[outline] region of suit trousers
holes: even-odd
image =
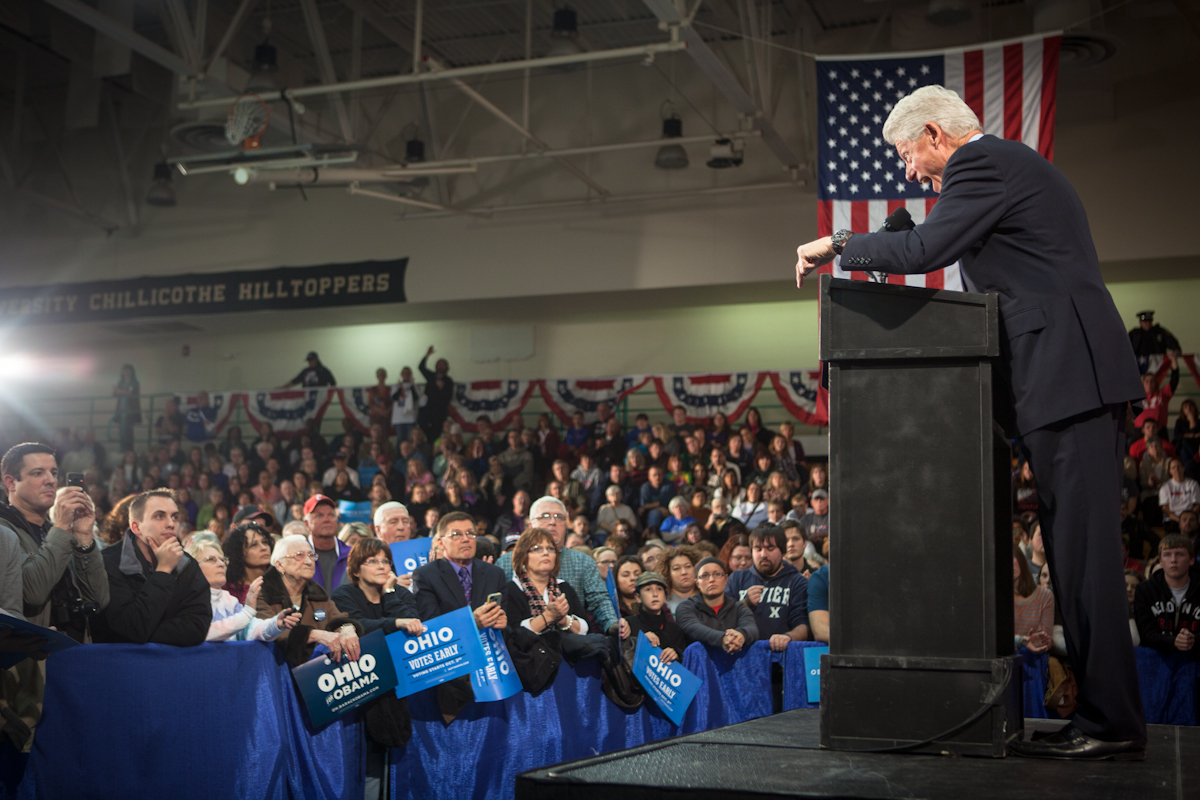
[[[1128,621],[1128,601],[1124,582],[1120,519],[1121,480],[1124,449],[1124,405],[1099,408],[1024,434],[1020,447],[1031,465],[1038,492],[1039,520],[1051,575],[1053,594],[1062,618],[1069,661],[1079,682],[1079,706],[1073,723],[1088,736],[1107,741],[1145,741],[1146,727]]]

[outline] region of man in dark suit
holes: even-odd
[[[1022,755],[1057,758],[1142,758],[1146,734],[1123,588],[1119,505],[1126,403],[1143,397],[1135,357],[1114,304],[1103,283],[1084,208],[1065,176],[1027,145],[983,135],[976,115],[955,93],[940,86],[926,86],[898,102],[884,126],[883,137],[896,146],[910,181],[928,182],[941,196],[924,223],[905,233],[858,234],[842,231],[798,248],[797,283],[811,270],[840,254],[844,267],[900,274],[927,273],[960,260],[967,290],[998,293],[1001,322],[1001,357],[996,365],[997,414],[1008,435],[1018,438],[1037,480],[1040,519],[1057,602],[1062,614],[1069,656],[1080,681],[1080,705],[1073,724],[1054,736],[1014,748]]]
[[[507,618],[501,603],[486,600],[490,594],[502,592],[506,580],[504,572],[500,568],[475,558],[476,546],[474,522],[471,516],[463,512],[453,512],[440,519],[435,534],[447,558],[434,560],[414,571],[413,578],[419,615],[422,620],[427,620],[469,605],[480,628],[490,627],[500,629],[507,627]]]

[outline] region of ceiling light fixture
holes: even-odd
[[[171,166],[165,162],[160,162],[154,165],[153,176],[153,184],[146,197],[146,204],[158,207],[175,207],[178,203],[172,184]]]
[[[690,166],[686,150],[679,144],[667,144],[660,147],[654,161],[656,167],[666,170],[684,169]],[[682,122],[672,103],[669,99],[662,107],[662,137],[666,139],[683,137]]]
[[[545,53],[546,57],[573,55],[584,52],[578,41],[579,36],[576,11],[569,7],[564,6],[555,10],[554,15],[552,36],[553,41],[550,47]],[[566,67],[560,67],[560,69],[567,69],[578,68],[573,65]]]
[[[740,140],[733,140],[726,138],[721,138],[716,140],[710,150],[710,159],[707,163],[708,168],[721,169],[739,166],[743,164],[743,157],[744,143]]]

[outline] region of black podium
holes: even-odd
[[[820,356],[829,366],[830,459],[830,653],[822,658],[821,745],[836,750],[882,749],[916,744],[954,728],[977,713],[1008,674],[1012,679],[981,717],[956,735],[916,751],[999,757],[1022,729],[1021,674],[1013,643],[1010,458],[1008,442],[993,422],[992,360],[999,355],[997,297],[821,277]]]

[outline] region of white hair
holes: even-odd
[[[552,504],[558,507],[564,515],[569,517],[565,504],[559,499],[548,495],[542,497],[537,500],[530,506],[529,515],[531,519],[535,517],[535,510],[540,506]]]
[[[668,504],[668,510],[673,512],[678,507],[682,507],[686,509],[690,504],[684,497],[677,495],[671,499]]]
[[[309,531],[308,527],[303,521],[297,520],[292,520],[284,525],[280,535],[287,536],[299,536],[303,538],[307,538]]]
[[[291,555],[294,551],[299,550],[302,546],[311,550],[311,545],[306,537],[297,535],[285,535],[275,544],[270,560],[272,565],[275,565]]]
[[[383,517],[387,512],[397,508],[403,511],[406,517],[410,515],[405,505],[394,501],[389,501],[381,505],[377,508],[373,517],[373,523],[377,528],[381,525]]]
[[[610,497],[615,494],[619,498],[623,497],[623,493],[621,487],[616,484],[610,484],[605,491],[605,496]]]
[[[883,137],[890,145],[900,141],[915,141],[919,138],[926,123],[935,122],[951,137],[960,137],[973,130],[983,130],[978,117],[956,92],[939,85],[927,85],[916,90],[899,101],[889,115],[883,127]]]
[[[218,538],[214,535],[206,531],[201,531],[191,536],[188,546],[185,548],[185,552],[194,559],[198,561],[200,553],[204,550],[211,547],[223,555],[221,544]]]

